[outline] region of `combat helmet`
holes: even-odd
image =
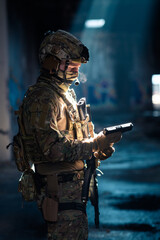
[[[72,60],[72,62],[87,63],[89,59],[89,53],[87,48],[81,41],[71,34],[67,32],[62,30],[59,30],[55,32],[51,31],[48,33],[42,42],[40,47],[39,56],[40,62],[42,69],[44,69],[50,72],[51,71],[55,75],[64,81],[71,81],[75,80],[75,76],[73,74],[72,76],[67,74],[67,69],[69,62],[69,60]],[[66,62],[65,71],[60,70],[59,67],[62,60],[66,60]]]

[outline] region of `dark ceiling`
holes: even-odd
[[[64,29],[69,31],[79,8],[81,0],[36,0],[22,0],[24,1],[16,0],[8,0],[9,20],[11,26],[15,19],[21,22],[28,33],[34,35],[36,39],[38,45],[42,38],[44,33],[50,30]],[[143,15],[143,11],[146,3],[152,2],[151,0],[131,0],[129,1],[121,1],[116,10],[114,16],[114,20],[111,26],[106,25],[103,31],[110,32],[114,32],[118,39],[118,34],[122,32],[129,34],[134,34],[138,32],[138,34],[143,34],[141,31],[141,18]],[[153,4],[152,13],[147,23],[148,35],[146,42],[152,45],[152,51],[155,58],[155,63],[156,69],[159,69],[160,63],[160,13],[160,0],[153,0]],[[78,31],[81,31],[84,25],[84,21],[86,20],[92,2],[91,0],[85,0],[83,8],[79,17],[78,22],[76,22]],[[110,1],[109,11],[113,11],[115,1]],[[99,4],[103,9],[103,4],[107,4],[107,0],[100,0]]]

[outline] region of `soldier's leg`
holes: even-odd
[[[87,240],[88,238],[88,223],[87,218],[85,214],[79,211],[71,210],[65,210],[59,214],[57,223],[48,223],[48,240]]]
[[[60,240],[86,240],[88,237],[88,224],[87,217],[85,211],[85,209],[81,200],[81,194],[84,176],[83,175],[83,171],[79,171],[81,172],[74,173],[62,174],[58,176],[59,194],[59,209],[57,222],[53,224],[49,223],[48,224],[48,240],[55,240],[53,239]],[[77,206],[83,209],[77,210]],[[65,208],[66,210],[63,209]]]
[[[47,175],[47,196],[52,197],[56,191],[58,194],[57,196],[59,201],[59,205],[69,203],[70,207],[66,210],[62,209],[58,213],[58,217],[56,223],[51,223],[52,219],[52,215],[54,215],[53,210],[52,212],[53,207],[49,205],[45,206],[45,210],[49,215],[50,220],[48,220],[48,240],[53,240],[55,239],[60,240],[64,239],[65,240],[86,240],[88,235],[88,224],[86,215],[83,210],[78,210],[72,207],[72,203],[82,206],[81,195],[82,187],[84,178],[84,174],[83,170],[81,171],[63,173],[59,174],[57,180],[55,181],[55,175]],[[45,198],[42,204],[42,209],[45,202]],[[58,193],[57,189],[56,184],[58,187]],[[57,182],[57,184],[54,183]]]

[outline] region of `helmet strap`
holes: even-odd
[[[42,65],[42,69],[46,69],[48,72],[53,71],[51,72],[56,73],[59,69],[60,64],[60,60],[57,58],[51,55],[49,55],[44,61]]]
[[[67,59],[65,63],[65,69],[63,73],[63,76],[64,80],[67,80],[66,77],[67,70],[69,65],[69,59]]]
[[[63,83],[65,83],[70,85],[72,84],[74,80],[70,79],[67,78],[68,74],[67,70],[68,68],[69,63],[69,59],[66,60],[64,72],[63,70],[60,70],[60,65],[61,61],[57,58],[55,56],[49,55],[45,60],[42,65],[42,71],[48,73],[46,74],[50,74],[54,76],[58,79]]]

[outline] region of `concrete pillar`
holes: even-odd
[[[7,6],[6,0],[0,0],[0,161],[5,161],[10,160],[11,155],[10,154],[10,150],[7,150],[6,147],[11,141],[9,137],[10,127],[9,105],[8,96],[8,90],[7,86],[8,76],[8,37],[7,16]]]

